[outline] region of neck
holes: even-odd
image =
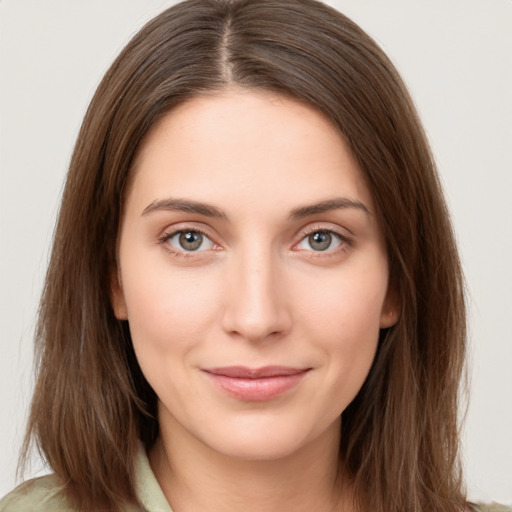
[[[161,487],[174,512],[188,512],[202,510],[213,512],[226,512],[243,510],[247,512],[269,512],[282,510],[331,512],[337,510],[352,510],[349,487],[340,476],[340,464],[338,455],[340,425],[337,421],[330,431],[303,447],[295,453],[274,460],[249,460],[230,457],[210,448],[181,428],[162,429],[161,435],[149,454],[150,464]]]

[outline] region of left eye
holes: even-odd
[[[187,230],[183,230],[175,233],[168,238],[167,243],[172,246],[172,247],[181,251],[191,252],[211,249],[215,244],[205,235],[199,231]]]
[[[299,249],[307,250],[311,250],[319,252],[335,249],[341,245],[343,241],[339,235],[331,231],[318,230],[311,233],[302,239],[298,246]]]

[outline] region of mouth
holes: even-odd
[[[233,366],[231,367],[225,367],[207,368],[202,370],[205,374],[216,387],[225,393],[240,400],[247,401],[265,401],[273,399],[291,390],[297,386],[312,368],[298,368],[282,366],[269,366],[257,368],[251,368],[240,366]]]

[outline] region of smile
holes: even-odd
[[[300,382],[311,369],[295,368],[279,366],[270,366],[253,369],[239,366],[232,367],[210,368],[201,370],[207,375],[211,382],[221,390],[229,395],[240,400],[247,401],[263,401],[270,400],[279,396],[297,386]]]

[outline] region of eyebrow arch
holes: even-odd
[[[355,208],[361,210],[370,216],[371,214],[370,210],[362,202],[347,198],[340,197],[337,198],[326,200],[315,204],[299,207],[292,210],[289,217],[292,219],[297,219],[334,210],[350,208]]]
[[[162,210],[191,213],[195,213],[209,217],[221,218],[227,220],[227,216],[224,212],[213,206],[206,203],[198,202],[197,201],[174,198],[165,199],[154,201],[145,208],[142,213],[142,216],[148,215],[154,212]]]

